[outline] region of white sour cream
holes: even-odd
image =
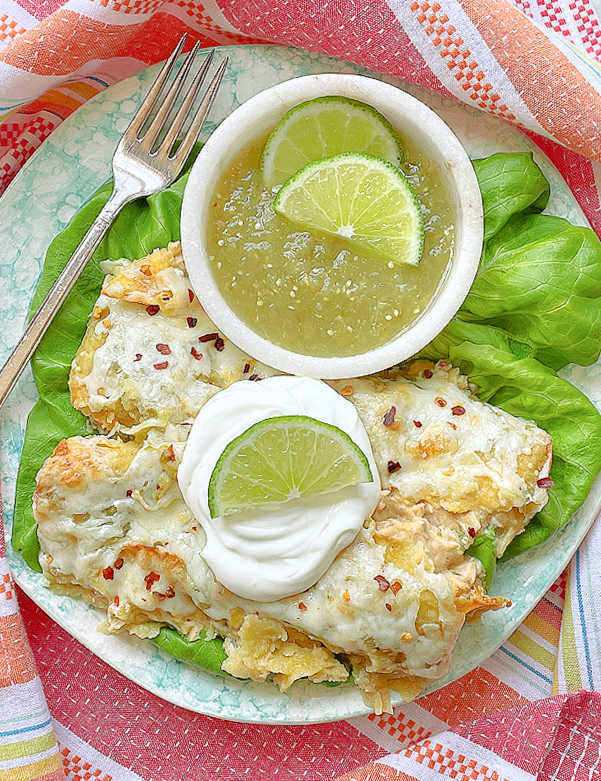
[[[219,582],[236,594],[256,601],[272,601],[301,592],[316,583],[340,552],[352,542],[367,517],[372,513],[380,497],[380,482],[368,436],[353,405],[322,381],[307,378],[276,376],[259,382],[239,381],[214,396],[202,407],[191,429],[178,475],[179,484],[186,503],[206,531],[207,543],[201,554]],[[267,418],[290,414],[307,415],[336,426],[348,434],[368,458],[374,481],[346,488],[334,493],[296,499],[274,507],[211,518],[208,503],[208,485],[215,464],[228,444],[252,425]]]

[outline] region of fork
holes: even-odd
[[[228,62],[227,56],[220,64],[194,113],[192,109],[211,65],[213,51],[208,55],[192,80],[170,125],[168,119],[182,91],[199,49],[198,42],[190,51],[173,83],[163,98],[163,88],[174,70],[174,64],[182,50],[186,38],[184,34],[161,70],[119,142],[113,157],[113,192],[58,277],[41,305],[27,326],[21,338],[0,371],[0,407],[2,406],[56,314],[109,227],[124,206],[135,199],[156,193],[172,184],[179,175],[190,152],[198,137],[221,84]],[[173,145],[191,115],[190,125],[179,146],[172,152]]]

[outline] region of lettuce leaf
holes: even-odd
[[[203,632],[197,641],[189,641],[172,628],[163,627],[157,637],[152,638],[152,642],[171,656],[181,661],[208,669],[220,675],[227,675],[221,669],[222,662],[227,658],[223,648],[223,639],[218,637],[208,640]]]
[[[546,206],[550,187],[529,153],[497,154],[474,163],[482,194],[485,214],[485,246],[480,271],[463,308],[446,329],[422,353],[433,359],[449,358],[478,385],[480,397],[516,415],[534,420],[554,437],[553,477],[556,483],[547,506],[511,545],[506,555],[514,555],[542,541],[582,503],[601,464],[601,417],[582,393],[556,375],[554,369],[570,361],[593,362],[599,353],[601,338],[597,309],[601,312],[601,248],[592,230],[571,226],[563,220],[538,214]],[[139,257],[180,237],[179,217],[186,173],[170,189],[127,206],[112,226],[43,339],[33,359],[33,371],[40,398],[29,415],[17,482],[12,543],[31,567],[38,570],[39,546],[31,506],[37,472],[61,438],[94,433],[86,419],[71,407],[67,383],[70,366],[85,331],[90,309],[102,286],[101,258]],[[100,189],[50,245],[30,311],[34,312],[109,195],[109,182]],[[221,639],[188,641],[172,629],[163,628],[154,644],[181,660],[219,671],[224,657]],[[489,584],[494,563],[491,559],[492,542],[487,535],[480,535],[469,550],[483,562]]]
[[[495,550],[495,541],[496,535],[493,527],[488,527],[484,532],[476,537],[466,553],[477,559],[481,562],[485,575],[485,587],[488,592],[495,573],[497,560]]]

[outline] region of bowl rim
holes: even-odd
[[[325,73],[299,77],[282,82],[259,92],[235,109],[213,132],[201,150],[190,171],[183,198],[181,217],[182,254],[192,287],[207,315],[230,341],[254,358],[283,372],[323,379],[336,379],[367,375],[390,367],[414,355],[436,337],[457,312],[468,293],[478,269],[483,241],[483,209],[479,186],[470,159],[456,135],[434,111],[415,97],[394,86],[376,79],[350,74]],[[286,111],[301,102],[326,95],[339,95],[357,99],[372,105],[396,125],[390,114],[401,112],[419,134],[419,142],[437,150],[456,193],[456,242],[452,261],[431,302],[413,324],[384,344],[364,352],[347,356],[325,357],[301,354],[274,344],[254,331],[238,317],[223,297],[214,278],[204,243],[206,220],[217,179],[235,154],[249,139],[274,126]],[[265,118],[270,116],[274,119],[265,125]]]

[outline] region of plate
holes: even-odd
[[[101,184],[110,176],[112,152],[158,69],[154,66],[106,90],[79,108],[46,141],[25,166],[0,200],[0,280],[3,292],[0,302],[0,361],[4,360],[20,333],[48,244]],[[7,554],[16,582],[51,617],[90,650],[133,681],[166,700],[194,711],[231,720],[278,724],[292,724],[331,721],[369,713],[358,691],[351,686],[327,687],[298,681],[286,695],[273,685],[220,677],[174,660],[146,641],[97,632],[100,612],[80,601],[56,595],[45,588],[42,574],[31,571],[7,541]],[[292,48],[257,46],[221,47],[231,57],[228,71],[205,133],[205,139],[217,123],[242,102],[264,88],[295,76],[326,72],[358,73],[379,78],[401,87],[431,106],[455,131],[472,157],[483,157],[495,152],[532,150],[552,188],[547,211],[586,226],[586,219],[565,182],[549,160],[519,131],[500,120],[468,108],[450,99],[349,64]],[[498,567],[493,592],[512,599],[512,608],[485,614],[478,625],[465,626],[455,649],[450,673],[431,687],[430,692],[467,673],[492,654],[524,619],[569,561],[599,511],[601,503],[601,477],[571,521],[541,545]],[[28,413],[37,396],[29,368],[17,385],[0,418],[1,458],[6,536],[10,538],[15,481]],[[585,368],[572,366],[562,372],[601,408],[601,364]]]

